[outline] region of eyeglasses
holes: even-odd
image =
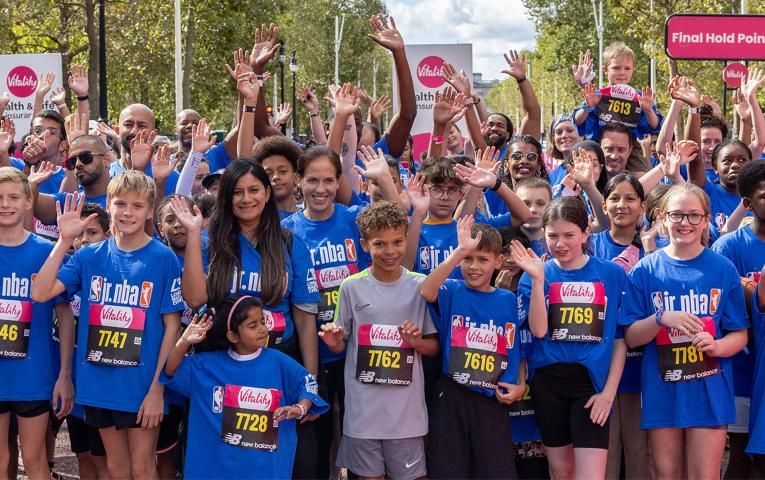
[[[55,128],[51,127],[48,127],[36,126],[32,128],[32,133],[36,136],[40,137],[43,136],[45,131],[47,131],[52,135],[56,136],[59,135],[59,130]]]
[[[684,213],[677,211],[672,211],[665,214],[671,223],[677,224],[682,222],[685,217],[690,225],[698,225],[705,219],[706,215],[698,212]]]
[[[433,187],[429,186],[429,189],[432,196],[436,198],[441,199],[445,198],[453,200],[459,198],[461,193],[461,189],[457,187],[447,188],[437,187]]]
[[[105,154],[95,154],[89,151],[84,151],[78,154],[70,156],[65,160],[65,165],[66,169],[70,170],[74,170],[75,167],[78,160],[84,165],[88,165],[92,163],[95,157],[101,157]]]
[[[524,154],[520,152],[515,152],[510,155],[510,156],[513,160],[518,161],[524,158],[525,156],[526,160],[527,160],[531,162],[535,162],[539,159],[539,155],[535,152],[531,152]]]

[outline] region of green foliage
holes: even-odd
[[[187,74],[190,97],[184,103],[197,110],[219,128],[230,128],[236,100],[235,86],[223,64],[231,62],[232,50],[240,48],[249,50],[252,46],[254,30],[263,23],[278,23],[287,58],[285,66],[285,101],[291,102],[292,82],[288,64],[292,50],[296,50],[298,60],[297,87],[313,83],[322,97],[334,74],[334,15],[347,15],[340,57],[340,79],[360,84],[372,94],[372,58],[378,58],[377,95],[390,94],[390,61],[386,52],[365,37],[371,30],[368,17],[385,10],[383,0],[299,0],[241,2],[234,0],[181,0],[183,46],[192,49],[193,55]],[[106,0],[109,117],[114,123],[121,109],[133,102],[145,103],[155,111],[160,132],[172,133],[175,111],[174,63],[174,8],[172,0]],[[64,69],[72,62],[88,66],[88,38],[86,30],[86,11],[97,12],[98,0],[0,0],[0,50],[4,53],[34,53],[59,52],[64,55]],[[265,87],[266,103],[272,104],[273,80]],[[303,132],[309,127],[301,106],[297,111]],[[267,68],[276,76],[280,75],[278,57]],[[91,84],[91,96],[97,96],[98,84]],[[98,65],[89,65],[90,70],[97,70]]]

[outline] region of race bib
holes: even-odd
[[[552,282],[549,289],[549,307],[548,322],[550,341],[586,342],[597,343],[603,341],[603,327],[605,316],[606,299],[604,285],[600,282]]]
[[[335,309],[339,299],[339,289],[340,285],[344,279],[358,272],[358,266],[355,264],[346,265],[326,268],[316,271],[316,275],[320,298],[317,317],[317,326],[334,321]]]
[[[452,326],[449,365],[449,375],[456,382],[465,386],[491,389],[495,389],[499,378],[507,368],[507,347],[506,336],[498,334],[487,329],[457,326]]]
[[[13,359],[25,359],[28,351],[29,338],[31,331],[32,307],[32,303],[28,301],[5,299],[0,299],[0,358]]]
[[[705,378],[720,373],[718,358],[706,355],[691,344],[691,338],[672,328],[662,327],[656,337],[660,374],[664,381],[671,382],[679,382]],[[713,319],[709,317],[703,317],[704,330],[714,337],[716,329]]]
[[[614,85],[609,87],[604,87],[599,90],[600,94],[599,101],[596,107],[596,113],[600,121],[605,124],[614,123],[623,125],[628,128],[637,128],[642,113],[637,92],[634,88],[628,85]]]
[[[536,415],[529,385],[527,382],[524,394],[518,401],[512,403],[509,408],[509,417],[523,417]]]
[[[282,342],[286,327],[286,321],[284,313],[278,312],[271,312],[264,309],[263,312],[265,321],[269,334],[268,342],[267,346],[272,346]]]
[[[263,450],[276,450],[278,446],[278,422],[273,419],[275,410],[279,407],[281,392],[275,389],[265,389],[232,385],[226,385],[224,394],[221,433],[221,439],[223,443],[243,448]]]
[[[117,306],[96,304],[90,306],[87,362],[109,366],[134,367],[139,365],[140,361],[142,338],[145,321],[145,311],[139,308],[124,306]]]
[[[398,331],[398,327],[394,325],[370,324],[359,325],[358,334],[358,348],[356,372],[356,379],[363,383],[374,383],[387,385],[408,386],[412,381],[414,358],[414,349],[402,339]]]

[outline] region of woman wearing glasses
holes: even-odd
[[[625,339],[629,347],[645,346],[641,375],[642,411],[641,428],[647,430],[658,478],[718,478],[725,446],[727,425],[735,422],[733,383],[730,358],[746,346],[748,323],[739,275],[730,261],[706,248],[710,210],[707,197],[701,189],[690,184],[672,186],[659,207],[658,221],[670,240],[667,246],[641,260],[631,272],[619,316],[619,324],[626,326]]]
[[[542,159],[542,146],[537,139],[529,135],[515,136],[508,142],[506,151],[507,155],[503,160],[498,176],[506,185],[513,189],[518,181],[532,177],[538,177],[548,179],[546,168]],[[485,196],[488,210],[492,217],[509,212],[508,208],[504,201],[494,191],[486,191]]]

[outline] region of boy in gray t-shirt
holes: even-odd
[[[415,479],[426,475],[423,439],[428,429],[423,375],[420,355],[437,355],[439,350],[435,328],[425,303],[418,294],[425,276],[411,272],[401,266],[406,249],[407,218],[402,209],[391,202],[379,202],[372,205],[358,216],[362,247],[369,252],[372,259],[372,267],[344,280],[340,288],[334,323],[323,325],[319,335],[334,353],[346,350],[345,379],[345,410],[342,439],[336,464],[362,477],[389,477],[399,479]]]

